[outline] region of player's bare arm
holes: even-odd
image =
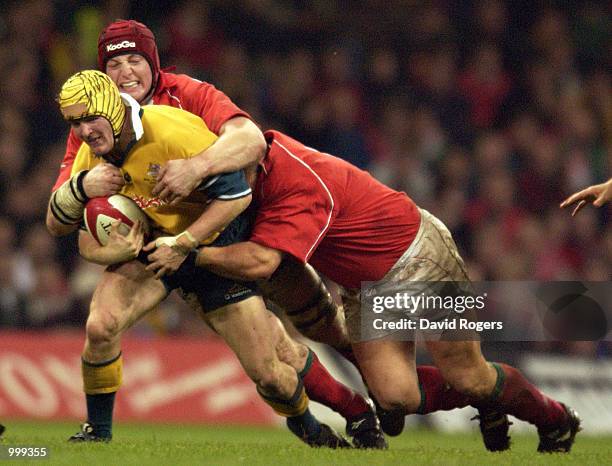
[[[119,231],[120,221],[116,221],[111,224],[111,231],[109,235],[108,242],[105,246],[100,245],[88,232],[81,231],[79,235],[79,252],[83,258],[91,262],[102,265],[110,265],[122,263],[136,258],[143,246],[144,242],[144,229],[141,223],[137,219],[127,235],[123,236]]]
[[[250,241],[246,241],[223,247],[206,247],[200,248],[196,261],[197,266],[206,268],[217,274],[230,278],[240,280],[257,280],[268,279],[277,269],[283,258],[283,253],[279,250],[267,247]]]
[[[214,199],[207,208],[197,220],[182,233],[173,237],[161,237],[147,244],[144,248],[145,252],[155,251],[148,256],[149,264],[146,269],[155,273],[157,279],[165,275],[174,273],[184,261],[190,252],[216,233],[222,231],[227,225],[247,208],[251,200],[251,194],[238,199],[230,200]]]
[[[578,202],[571,215],[574,216],[586,205],[590,203],[597,207],[601,207],[612,199],[612,177],[607,182],[591,186],[573,194],[563,201],[560,205],[561,209]]]
[[[62,224],[56,219],[52,213],[50,205],[48,207],[46,217],[46,227],[50,234],[56,237],[59,237],[67,235],[79,229],[77,224],[71,225]]]
[[[179,159],[170,161],[161,168],[153,194],[158,196],[163,200],[175,205],[191,193],[205,178],[223,173],[233,172],[258,163],[265,155],[266,143],[262,133],[252,121],[245,117],[237,117],[229,120],[221,127],[218,140],[211,146],[197,155],[189,159]]]

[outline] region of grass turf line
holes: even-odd
[[[445,434],[423,430],[411,430],[396,438],[389,439],[390,449],[383,451],[311,449],[283,429],[187,425],[115,424],[113,442],[109,444],[69,444],[65,440],[78,429],[75,423],[6,421],[7,431],[0,442],[5,446],[29,445],[49,447],[51,457],[47,460],[17,460],[17,464],[100,465],[194,465],[199,464],[222,465],[269,465],[312,466],[430,464],[446,465],[535,464],[552,465],[575,464],[612,464],[612,437],[579,436],[571,454],[567,455],[536,454],[537,435],[513,436],[512,450],[502,453],[489,453],[485,451],[478,433],[468,434]]]

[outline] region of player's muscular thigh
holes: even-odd
[[[260,390],[267,395],[288,398],[293,395],[297,381],[296,371],[286,364],[281,362],[276,354],[275,329],[270,327],[269,313],[260,297],[251,297],[246,300],[228,305],[206,314],[205,318],[207,322],[226,342],[236,355],[248,375],[258,386]]]
[[[145,270],[145,265],[137,261],[131,261],[115,267],[108,268],[104,273],[93,295],[88,323],[88,327],[97,327],[96,333],[102,333],[101,337],[111,338],[120,334],[165,298],[167,292],[161,281],[154,279],[153,275]]]

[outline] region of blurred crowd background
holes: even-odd
[[[41,327],[82,325],[100,269],[79,259],[74,237],[54,239],[45,231],[44,220],[48,198],[63,156],[68,128],[61,120],[54,98],[64,80],[77,70],[96,67],[96,40],[101,29],[116,18],[133,18],[145,22],[157,35],[162,65],[215,84],[265,128],[277,128],[312,146],[347,159],[395,189],[407,192],[417,203],[441,218],[450,227],[475,280],[570,280],[609,281],[612,273],[612,236],[611,209],[586,208],[575,219],[558,204],[569,193],[612,176],[611,13],[607,2],[581,1],[540,2],[487,0],[483,1],[334,0],[152,1],[4,0],[0,14],[0,327]],[[203,324],[174,298],[137,329],[141,332],[203,332]],[[596,344],[554,346],[557,351],[600,352]]]

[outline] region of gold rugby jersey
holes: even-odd
[[[127,153],[120,168],[126,183],[119,193],[131,198],[141,207],[152,223],[152,227],[157,228],[170,235],[178,235],[200,217],[206,206],[213,199],[229,200],[249,195],[251,191],[242,171],[212,177],[204,181],[201,186],[187,198],[175,206],[168,205],[152,194],[160,168],[170,160],[191,158],[212,145],[219,138],[208,129],[203,120],[187,111],[163,105],[152,105],[140,107],[136,101],[130,97],[122,94],[125,103],[129,105],[127,111],[135,135],[127,146]],[[72,175],[82,170],[89,170],[106,161],[101,157],[96,157],[87,144],[83,142],[76,156],[72,170]],[[212,242],[217,234],[202,243]]]

